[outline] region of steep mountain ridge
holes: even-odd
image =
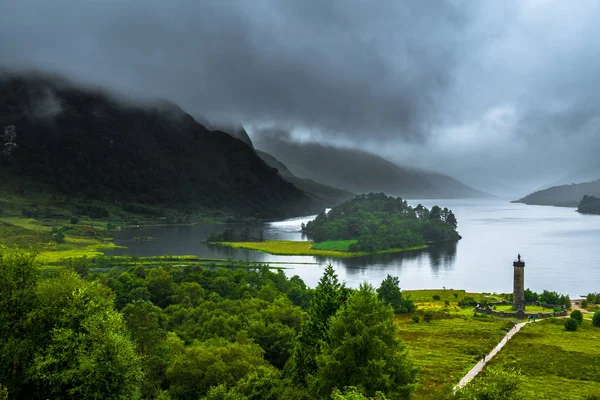
[[[303,214],[316,209],[315,204],[302,191],[283,179],[247,145],[225,133],[208,129],[178,107],[170,103],[135,104],[122,102],[106,94],[46,76],[36,75],[21,76],[1,75],[0,83],[0,166],[11,174],[27,176],[49,184],[64,193],[79,194],[116,203],[131,202],[191,207],[200,206],[260,217],[276,217]]]

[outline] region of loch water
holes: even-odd
[[[140,256],[163,255],[194,255],[210,258],[251,260],[265,262],[278,262],[288,276],[299,275],[311,288],[317,284],[324,267],[331,261],[341,279],[353,288],[365,281],[377,286],[388,274],[399,277],[402,289],[450,288],[484,292],[512,292],[512,263],[519,252],[525,261],[525,285],[535,291],[552,290],[575,297],[600,290],[600,216],[579,214],[572,208],[541,206],[530,206],[497,199],[469,199],[464,200],[436,200],[408,201],[413,206],[420,203],[429,208],[434,205],[449,208],[457,215],[459,232],[463,238],[459,242],[436,246],[423,250],[344,259],[307,256],[280,256],[240,249],[233,249],[202,243],[212,231],[221,231],[230,226],[239,230],[247,228],[256,236],[261,229],[267,239],[291,240],[309,240],[300,231],[300,225],[315,217],[311,216],[261,224],[215,224],[188,226],[171,226],[128,228],[116,233],[116,245],[127,245],[127,249],[114,250],[111,254],[127,254]],[[133,239],[144,236],[157,238],[151,242],[141,242]]]

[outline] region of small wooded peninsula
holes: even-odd
[[[579,204],[577,211],[584,214],[600,214],[600,198],[592,196],[585,195]]]
[[[302,229],[317,243],[323,243],[329,241],[349,241],[347,251],[375,252],[392,248],[407,248],[445,241],[457,240],[461,238],[457,231],[457,220],[454,214],[447,208],[442,209],[436,205],[430,210],[420,204],[413,208],[404,199],[387,196],[383,193],[360,195],[332,209],[327,213],[320,213],[314,220],[307,223]]]
[[[381,193],[371,193],[358,196],[316,216],[314,220],[302,225],[302,230],[313,241],[281,241],[273,240],[251,239],[248,232],[238,235],[230,230],[210,236],[207,242],[231,247],[248,249],[283,255],[315,255],[345,257],[359,256],[369,254],[395,252],[420,249],[434,243],[459,240],[461,238],[457,231],[457,219],[450,209],[433,206],[430,210],[420,204],[412,208],[406,201],[399,197],[395,198]]]

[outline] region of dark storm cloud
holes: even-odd
[[[0,5],[0,51],[3,65],[15,68],[32,67],[60,72],[80,80],[108,86],[135,95],[166,97],[176,102],[191,113],[213,119],[239,120],[249,123],[264,121],[297,125],[336,134],[414,137],[425,132],[434,119],[439,100],[450,82],[462,31],[468,20],[468,13],[455,7],[452,2],[431,1],[383,2],[335,0],[327,1],[205,1],[187,0],[177,1],[135,0],[75,1],[17,0]]]
[[[595,77],[600,69],[600,3],[583,0],[575,4],[557,0],[501,1],[396,1],[338,0],[316,1],[224,0],[206,1],[122,0],[6,0],[0,3],[0,66],[15,69],[32,68],[60,73],[78,81],[104,86],[128,96],[171,99],[193,115],[213,121],[242,121],[256,136],[264,126],[279,126],[291,132],[290,137],[369,149],[396,162],[448,172],[491,191],[494,183],[523,187],[535,185],[593,163],[600,149],[600,81]]]

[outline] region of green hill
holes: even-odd
[[[543,190],[537,191],[513,202],[518,203],[522,203],[530,205],[545,205],[569,207],[577,207],[580,203],[582,198],[587,195],[600,197],[600,180],[576,184],[556,186]]]
[[[207,209],[227,211],[232,214],[259,217],[281,217],[308,213],[315,210],[315,203],[299,189],[283,179],[244,143],[220,131],[211,131],[175,105],[163,102],[139,104],[118,99],[100,91],[74,85],[56,77],[3,75],[0,79],[0,170],[7,179],[25,177],[32,181],[45,183],[62,195],[79,196],[118,205],[138,204],[190,210]]]

